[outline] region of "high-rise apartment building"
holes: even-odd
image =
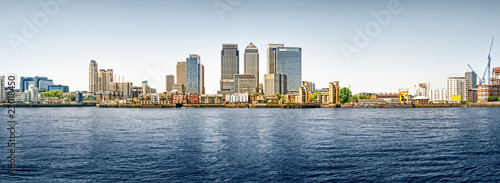
[[[186,79],[187,83],[186,88],[186,93],[194,93],[199,94],[203,91],[202,87],[203,87],[201,82],[203,78],[201,76],[201,66],[200,62],[201,58],[196,54],[192,54],[187,58],[186,59]]]
[[[99,79],[98,72],[98,65],[96,61],[95,60],[91,60],[89,68],[89,92],[97,92],[99,88],[98,87],[98,77]]]
[[[276,69],[277,73],[286,75],[287,83],[287,92],[292,93],[299,94],[299,89],[302,85],[302,68],[301,70],[302,49],[298,47],[280,47],[276,49],[276,64],[277,68]]]
[[[221,72],[220,89],[218,93],[225,94],[231,94],[235,92],[234,83],[234,75],[239,74],[239,54],[238,45],[236,44],[223,44],[222,46],[221,57]]]
[[[166,92],[170,92],[172,89],[172,85],[175,84],[175,76],[173,75],[166,75]]]
[[[287,93],[287,79],[285,75],[281,74],[265,74],[263,80],[263,93],[266,95],[275,95],[273,94],[278,93],[282,94]]]
[[[113,69],[101,69],[99,70],[98,87],[98,91],[112,91],[110,85],[111,82],[114,82],[113,75]]]
[[[339,81],[334,81],[336,82],[330,82],[329,85],[329,89],[328,102],[334,104],[338,104],[340,103],[339,96],[340,92],[340,88]]]
[[[181,84],[186,85],[186,62],[184,61],[180,62],[177,62],[176,71],[176,84]]]
[[[467,72],[465,72],[465,77],[467,80],[468,85],[468,89],[477,89],[477,74],[475,72],[469,71]]]
[[[447,93],[448,101],[455,102],[461,102],[459,101],[452,101],[452,98],[455,96],[460,96],[460,100],[462,101],[466,101],[467,100],[468,90],[468,85],[466,77],[448,77],[447,80]]]
[[[251,43],[246,47],[244,55],[244,74],[247,75],[254,75],[255,77],[255,81],[254,86],[255,84],[256,91],[258,91],[259,83],[259,55],[257,47],[252,43]]]
[[[267,74],[276,74],[277,72],[276,67],[277,69],[276,62],[276,48],[283,47],[284,47],[284,44],[268,44],[267,47],[268,60],[267,67]]]

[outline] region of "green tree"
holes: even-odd
[[[52,91],[44,92],[40,95],[43,97],[55,97],[62,98],[63,94],[61,90],[54,90]]]
[[[359,101],[358,96],[359,95],[354,95],[353,98],[354,101],[358,102]]]
[[[489,96],[488,99],[489,102],[493,102],[498,101],[499,97],[497,96]]]
[[[311,94],[309,99],[311,100],[309,101],[317,101],[317,96],[319,92],[315,92]]]
[[[340,90],[339,99],[341,103],[351,102],[350,101],[351,93],[349,89],[350,88],[345,87]]]
[[[276,96],[278,101],[282,98],[281,94],[279,93],[275,93]]]

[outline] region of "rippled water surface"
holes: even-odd
[[[258,181],[262,182],[357,181],[397,182],[404,181],[452,182],[500,181],[500,108],[391,109],[222,109],[216,108],[152,109],[86,108],[18,108],[17,145],[17,176],[7,175],[8,137],[6,108],[0,108],[1,123],[0,138],[3,142],[0,148],[2,156],[0,174],[2,181],[41,182],[103,181],[107,182],[128,181],[143,182]]]

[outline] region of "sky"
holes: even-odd
[[[485,68],[492,37],[500,38],[500,1],[402,0],[358,0],[354,1],[326,0],[196,0],[170,1],[151,0],[145,1],[133,0],[0,0],[0,75],[15,74],[19,76],[48,76],[56,84],[69,85],[71,91],[89,89],[89,60],[97,60],[99,69],[113,69],[115,74],[139,87],[144,79],[159,92],[165,91],[165,74],[176,74],[176,63],[184,60],[191,54],[199,54],[205,67],[205,85],[207,94],[216,93],[219,88],[222,43],[238,44],[240,52],[240,71],[243,71],[243,60],[244,48],[251,42],[257,46],[260,55],[260,83],[267,70],[267,44],[273,43],[302,48],[302,79],[316,83],[316,88],[328,87],[329,82],[340,81],[341,87],[350,87],[353,93],[368,92],[396,92],[401,88],[413,89],[420,82],[430,82],[432,90],[446,87],[446,77],[465,75],[469,63],[481,76]],[[492,47],[492,67],[500,66],[499,48]]]

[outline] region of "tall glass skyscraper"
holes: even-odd
[[[223,44],[221,54],[221,70],[220,91],[217,93],[226,94],[230,93],[228,94],[234,93],[235,90],[234,85],[234,75],[239,74],[239,56],[238,45],[236,44]]]
[[[191,54],[189,58],[186,58],[186,83],[187,81],[186,89],[186,93],[194,93],[201,94],[202,90],[201,79],[202,81],[201,72],[200,59],[199,55],[195,54]]]
[[[301,58],[302,49],[298,47],[280,47],[276,49],[276,61],[277,73],[285,75],[287,79],[287,89],[288,93],[299,93],[299,89],[302,85],[301,68]]]
[[[280,47],[284,47],[284,44],[269,44],[267,45],[268,61],[267,65],[268,73],[266,74],[275,74],[277,73],[276,58],[276,49]]]
[[[258,91],[259,79],[259,55],[257,47],[252,43],[251,43],[246,47],[244,55],[244,74],[247,75],[254,75],[255,77],[255,81],[254,86],[255,84],[256,91]]]

